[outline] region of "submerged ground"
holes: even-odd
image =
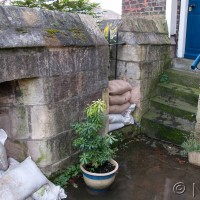
[[[146,138],[143,136],[129,141],[120,151],[116,159],[119,163],[120,168],[115,182],[107,193],[99,195],[90,195],[82,179],[77,180],[78,189],[70,185],[67,189],[68,199],[71,200],[194,200],[200,199],[200,168],[189,164],[186,158],[181,157],[179,149],[172,145],[163,143]]]

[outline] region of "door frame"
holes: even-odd
[[[187,22],[188,12],[188,6],[189,0],[182,0],[181,2],[180,15],[179,28],[178,39],[177,56],[178,57],[183,58],[184,56],[185,51],[186,37]]]

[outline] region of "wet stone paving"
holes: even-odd
[[[73,186],[68,186],[67,190],[68,198],[70,200],[200,200],[200,167],[189,164],[186,158],[180,156],[180,151],[177,147],[141,136],[139,138],[135,138],[127,142],[118,153],[118,157],[115,159],[119,164],[119,170],[115,182],[106,193],[95,195],[89,193],[82,179],[76,181],[78,188],[74,188]]]

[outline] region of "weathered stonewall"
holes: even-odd
[[[142,17],[132,16],[124,17],[124,18],[120,27],[119,28],[119,42],[125,42],[127,45],[119,45],[118,49],[117,66],[117,74],[118,78],[126,80],[131,83],[134,89],[134,97],[137,108],[134,114],[135,119],[139,121],[144,113],[148,110],[149,106],[149,102],[150,96],[155,87],[155,86],[159,79],[159,76],[163,73],[164,69],[171,67],[172,61],[175,55],[175,43],[174,38],[168,38],[167,27],[164,19],[159,16],[152,16]],[[113,75],[113,67],[111,67],[110,75]],[[113,52],[112,58],[115,58],[115,49]]]
[[[0,7],[0,66],[1,70],[0,77],[0,128],[3,128],[8,134],[9,138],[6,144],[8,155],[22,161],[26,156],[30,155],[47,175],[48,174],[70,163],[75,152],[71,146],[71,141],[74,136],[71,130],[70,124],[78,120],[83,119],[83,111],[87,104],[102,97],[102,93],[107,87],[108,82],[107,75],[107,71],[109,55],[109,51],[107,42],[92,18],[90,16],[37,9],[23,8],[10,6],[8,7]]]

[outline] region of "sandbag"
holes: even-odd
[[[1,142],[0,145],[0,170],[7,170],[8,166],[7,156],[5,148]]]
[[[120,105],[110,105],[109,108],[109,114],[120,114],[126,110],[128,108],[130,107],[128,106],[132,105],[128,102],[127,103]]]
[[[47,178],[45,177],[37,166],[31,159],[29,156],[27,159],[14,168],[10,170],[1,177],[0,182],[0,199],[3,200],[23,200],[27,198],[41,187],[48,182]]]
[[[120,95],[126,93],[127,91],[131,91],[132,87],[129,83],[123,80],[111,80],[113,81],[109,81],[108,90],[109,88],[109,94],[114,95]]]
[[[125,126],[124,125],[123,123],[112,123],[114,124],[109,124],[109,132],[112,131],[116,130]]]
[[[138,86],[136,86],[132,88],[131,93],[130,103],[132,104],[136,103],[138,105],[140,101],[141,96],[140,91],[140,87]]]
[[[35,200],[59,200],[67,198],[67,195],[65,193],[64,189],[63,189],[59,186],[55,186],[52,182],[48,181],[48,184],[47,184],[42,187],[32,195],[32,198]]]
[[[0,179],[2,177],[5,172],[6,171],[0,170]]]
[[[116,123],[124,123],[125,118],[123,118],[125,117],[120,114],[109,114],[109,124]]]
[[[46,184],[43,186],[38,190],[30,197],[29,197],[25,200],[60,200],[68,197],[67,196],[64,191],[60,186],[56,186],[51,182],[47,180],[47,184]],[[13,158],[8,158],[9,167],[6,172],[2,172],[2,176],[4,173],[8,173],[11,170],[15,168],[21,164]],[[0,172],[0,178],[1,176],[1,170]]]
[[[136,106],[136,104],[131,104],[123,113],[122,111],[122,116],[127,117],[129,117],[134,110],[135,110]]]
[[[8,162],[7,157],[6,150],[4,146],[4,144],[7,138],[7,136],[6,132],[2,129],[0,129],[0,170],[4,170],[3,171],[7,170],[8,166]]]
[[[112,105],[121,105],[126,103],[129,102],[129,101],[131,97],[131,92],[129,91],[121,95],[109,95],[109,104]]]

